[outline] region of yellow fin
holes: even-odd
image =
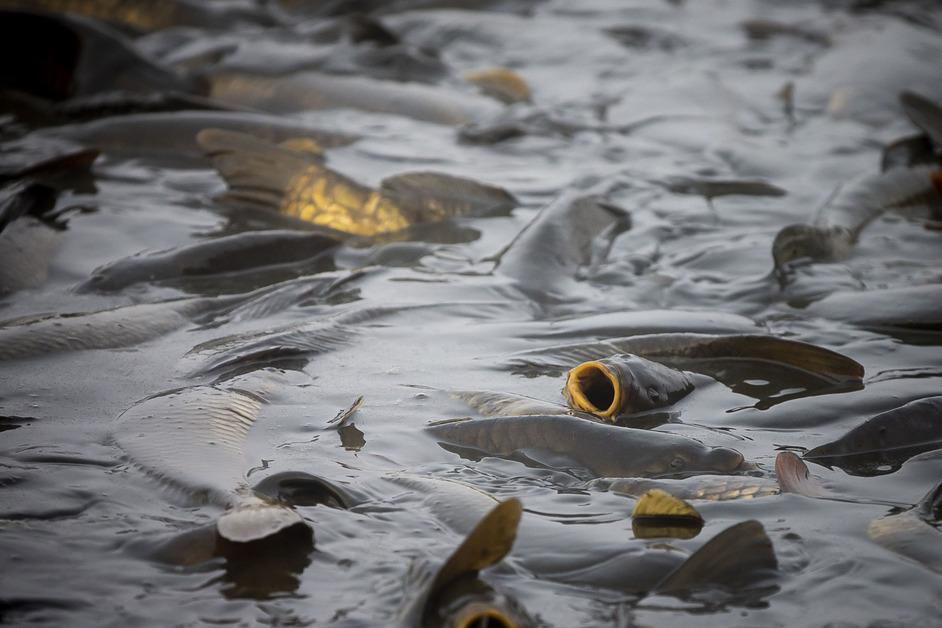
[[[499,562],[509,553],[515,540],[518,527],[523,511],[521,502],[514,497],[498,504],[484,516],[438,572],[431,588],[432,595],[461,576],[476,573]]]
[[[471,72],[465,75],[465,80],[479,88],[484,94],[509,105],[518,102],[529,102],[531,98],[531,92],[528,84],[519,74],[507,68],[499,67]]]
[[[660,489],[650,489],[643,494],[636,504],[632,513],[632,518],[639,519],[657,518],[662,519],[680,519],[703,523],[703,519],[699,512],[685,501],[675,497]]]
[[[302,137],[293,137],[283,141],[278,144],[279,147],[299,153],[306,156],[321,160],[324,158],[324,149],[317,141],[312,138]]]

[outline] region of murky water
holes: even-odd
[[[740,451],[768,479],[779,449],[804,450],[832,441],[877,413],[942,392],[939,324],[904,329],[808,306],[833,293],[873,291],[942,282],[939,233],[917,212],[885,212],[865,228],[848,260],[799,267],[784,288],[772,271],[771,242],[784,225],[809,221],[839,185],[879,171],[883,145],[916,132],[896,100],[904,88],[941,101],[942,13],[931,3],[621,2],[535,3],[527,14],[445,8],[392,12],[381,19],[416,58],[437,57],[436,64],[396,65],[404,76],[379,75],[393,66],[353,55],[369,44],[323,43],[324,20],[297,17],[289,27],[236,24],[223,29],[175,27],[137,36],[137,47],[169,64],[277,74],[351,66],[360,75],[424,81],[491,119],[503,106],[473,91],[459,78],[469,71],[500,66],[515,69],[531,87],[533,104],[513,105],[520,120],[532,109],[558,122],[494,144],[459,141],[456,127],[387,113],[334,109],[281,114],[283,119],[359,138],[326,151],[329,167],[369,186],[406,171],[437,171],[502,186],[521,201],[513,212],[429,226],[408,241],[360,240],[340,244],[315,260],[291,257],[259,271],[254,260],[223,276],[211,264],[181,278],[148,276],[110,292],[79,289],[97,269],[120,259],[256,230],[300,228],[275,214],[235,209],[218,198],[226,184],[198,151],[148,149],[153,138],[123,130],[81,181],[67,184],[55,207],[76,208],[56,238],[45,279],[0,301],[3,319],[221,296],[237,309],[218,309],[218,300],[164,306],[161,331],[109,348],[74,351],[39,350],[0,361],[0,616],[4,622],[58,625],[395,625],[421,590],[421,565],[440,563],[461,541],[462,503],[435,509],[423,491],[389,480],[393,472],[460,481],[500,498],[519,497],[526,511],[515,550],[482,578],[521,605],[539,626],[939,625],[942,575],[871,541],[869,522],[916,502],[942,478],[939,452],[922,453],[877,476],[808,465],[837,500],[793,495],[694,503],[706,521],[701,533],[688,541],[635,539],[630,514],[635,499],[602,490],[583,469],[553,459],[458,455],[423,430],[431,421],[476,415],[453,390],[495,390],[562,404],[565,371],[514,366],[522,352],[646,333],[769,333],[838,351],[865,366],[863,385],[823,387],[776,366],[716,367],[653,428]],[[295,539],[191,566],[169,566],[149,558],[148,547],[217,520],[227,504],[212,492],[229,480],[230,455],[200,459],[202,442],[185,439],[146,462],[129,458],[117,416],[157,393],[201,385],[234,386],[258,396],[258,415],[239,447],[236,484],[291,470],[318,475],[356,497],[353,509],[297,506],[315,539]],[[749,595],[645,596],[644,571],[657,571],[660,553],[688,554],[729,525],[752,519],[764,524],[778,560],[777,575]],[[510,253],[532,264],[493,261],[542,208],[572,189],[592,190],[630,215],[630,227],[596,237],[585,264],[564,264],[566,242]],[[638,555],[623,592],[555,576],[620,555]],[[761,180],[785,191],[782,195],[713,195],[679,179]],[[117,337],[132,325],[126,320],[67,331],[72,338]],[[339,427],[328,422],[362,395],[364,404]],[[876,292],[856,309],[885,311],[888,297]],[[74,128],[32,133],[77,138]],[[264,297],[278,281],[284,298]]]

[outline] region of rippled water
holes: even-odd
[[[655,542],[632,538],[631,498],[587,487],[585,475],[496,457],[466,458],[441,447],[422,429],[431,421],[475,414],[448,390],[507,391],[561,404],[565,374],[524,373],[507,365],[516,352],[651,332],[765,332],[833,349],[865,366],[864,386],[816,392],[771,367],[705,381],[671,409],[671,420],[655,428],[738,450],[768,478],[780,448],[809,449],[835,439],[875,414],[941,391],[942,367],[938,328],[918,331],[855,326],[803,308],[827,294],[940,283],[939,231],[924,228],[925,216],[888,212],[866,227],[849,260],[802,267],[784,289],[772,274],[771,241],[784,225],[807,221],[840,184],[879,171],[882,146],[915,131],[895,99],[904,88],[940,101],[941,14],[931,3],[619,2],[537,3],[530,14],[444,9],[392,12],[381,20],[413,48],[436,51],[445,67],[431,82],[475,100],[459,77],[467,71],[498,66],[512,67],[531,85],[534,107],[584,130],[538,131],[491,145],[460,142],[455,128],[400,116],[339,109],[285,115],[361,139],[327,151],[330,167],[366,184],[409,170],[434,170],[503,186],[522,203],[509,215],[459,219],[428,231],[414,243],[361,241],[341,246],[324,266],[200,280],[142,282],[109,294],[76,290],[97,268],[140,252],[163,250],[252,229],[284,229],[284,220],[232,210],[218,199],[226,184],[207,162],[134,151],[104,151],[86,182],[60,195],[56,207],[85,207],[59,235],[45,282],[0,301],[4,320],[40,313],[73,313],[185,297],[241,294],[301,274],[331,271],[338,285],[255,316],[187,322],[163,335],[126,348],[54,353],[0,362],[0,617],[9,622],[60,625],[193,624],[391,625],[418,595],[420,565],[441,562],[462,538],[425,503],[423,493],[383,479],[392,471],[459,480],[501,498],[521,498],[525,523],[513,554],[483,579],[519,602],[540,625],[939,625],[942,576],[869,540],[866,526],[898,505],[913,505],[941,478],[942,458],[932,452],[913,457],[893,473],[862,477],[812,464],[811,471],[839,500],[787,496],[695,503],[707,523],[696,538]],[[260,364],[278,372],[243,446],[250,483],[280,471],[305,471],[355,493],[360,505],[350,510],[297,507],[314,532],[314,546],[264,547],[248,558],[218,558],[194,567],[170,567],[142,557],[141,546],[216,521],[223,507],[191,491],[200,479],[170,482],[129,459],[115,441],[116,417],[138,401],[163,391],[218,382],[232,371],[203,371],[213,354],[192,348],[235,334],[268,334],[287,325],[328,326],[334,317],[378,307],[390,309],[331,328],[329,346],[303,355],[264,355]],[[536,556],[605,560],[615,548],[638,551],[640,571],[656,551],[690,552],[728,526],[753,518],[764,524],[780,564],[770,589],[744,601],[709,595],[690,599],[625,593],[550,579],[526,566]],[[597,251],[594,264],[549,277],[551,296],[492,260],[554,197],[573,188],[597,190],[630,214],[631,226]],[[293,71],[331,52],[313,36],[319,21],[299,18],[292,27],[233,26],[224,31],[178,28],[140,35],[139,48],[173,63],[225,43],[227,69]],[[705,197],[676,183],[678,178],[766,180],[786,195]],[[338,429],[327,422],[362,395],[364,405]],[[528,520],[544,534],[526,537]],[[559,250],[537,249],[550,260]]]

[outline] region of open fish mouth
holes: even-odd
[[[565,389],[565,395],[569,398],[574,409],[591,413],[602,418],[610,419],[615,415],[622,402],[623,391],[616,375],[602,363],[597,361],[589,361],[581,364],[571,370],[568,376]]]

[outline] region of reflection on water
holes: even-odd
[[[940,449],[939,250],[942,11],[926,1],[856,3],[534,1],[260,2],[0,1],[0,434],[0,622],[52,625],[247,623],[362,626],[488,621],[531,625],[931,625],[942,612],[942,576],[938,574]],[[703,522],[630,516],[634,505],[651,488],[689,500]],[[795,476],[780,486],[774,460],[782,449],[805,455],[812,477]],[[524,507],[519,522],[481,524],[516,498]],[[569,370],[585,361],[612,367],[572,376]]]

